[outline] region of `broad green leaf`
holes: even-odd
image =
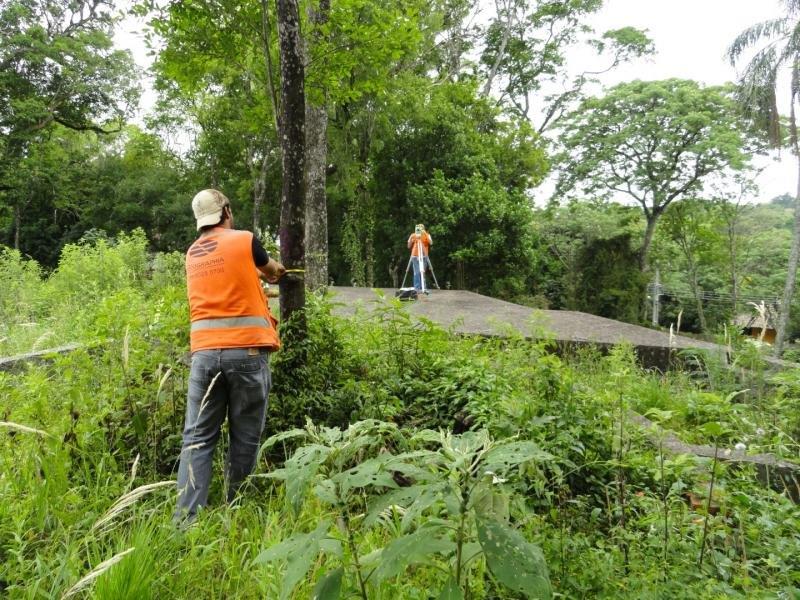
[[[457,436],[450,437],[448,441],[451,447],[455,452],[467,455],[472,455],[487,446],[491,441],[488,432],[483,429],[478,431],[469,431]]]
[[[309,433],[304,429],[293,429],[279,433],[270,437],[264,442],[260,448],[259,453],[261,453],[279,443],[286,440],[301,437],[306,437]]]
[[[325,479],[315,484],[314,491],[318,498],[324,502],[331,505],[335,505],[340,501],[337,497],[335,484],[329,479]]]
[[[330,525],[330,521],[323,521],[314,532],[308,533],[299,533],[293,535],[279,543],[264,550],[253,560],[253,564],[265,564],[276,561],[285,559],[294,553],[304,544],[306,539],[311,535],[316,533],[320,528],[324,527],[323,531],[327,531],[327,529]]]
[[[387,465],[388,459],[392,457],[388,455],[385,457],[381,457],[370,459],[332,478],[335,482],[339,484],[342,495],[345,496],[352,488],[360,488],[374,486],[396,488],[397,485],[393,478],[391,471],[387,470]]]
[[[320,541],[319,547],[321,551],[326,554],[338,557],[342,557],[342,545],[340,541],[336,539],[330,538],[325,538]]]
[[[407,509],[402,519],[401,526],[403,531],[408,531],[415,521],[423,512],[429,508],[441,497],[447,484],[441,483],[424,486],[421,492]]]
[[[339,567],[329,572],[317,582],[312,595],[312,600],[336,600],[340,597],[343,571],[343,567]]]
[[[474,487],[470,500],[470,506],[480,518],[504,522],[508,522],[510,511],[509,509],[510,499],[508,494],[499,484],[493,483],[494,475],[487,475]]]
[[[301,448],[285,463],[286,497],[296,514],[300,511],[308,484],[315,476],[320,466],[332,450],[328,447],[317,444],[312,444]]]
[[[464,564],[467,564],[478,557],[483,554],[482,548],[479,542],[469,542],[464,544],[462,551],[463,558]],[[453,560],[453,565],[455,564],[455,560]]]
[[[391,506],[400,506],[404,508],[408,507],[424,490],[425,486],[418,485],[402,488],[398,488],[371,500],[368,506],[368,511],[363,522],[364,527],[369,527],[373,525],[384,511]]]
[[[497,579],[512,590],[524,594],[529,598],[552,598],[552,593],[546,563],[540,548],[526,541],[520,533],[501,523],[490,520],[478,521],[478,537],[490,570]]]
[[[719,437],[728,432],[720,423],[716,422],[707,422],[700,427],[701,432],[706,435],[714,438]]]
[[[530,460],[535,460],[540,462],[549,461],[553,458],[550,454],[541,450],[535,443],[528,441],[519,441],[498,446],[489,451],[484,458],[481,465],[481,470],[484,472],[488,471],[499,474],[507,472],[510,469]]]
[[[442,590],[437,599],[438,600],[463,600],[464,596],[462,591],[456,582],[454,577],[451,576]]]
[[[411,437],[411,442],[421,442],[440,443],[442,438],[442,434],[438,432],[430,430],[425,429],[417,432]]]
[[[380,563],[372,575],[376,584],[402,573],[410,565],[425,562],[431,554],[452,552],[456,546],[451,540],[435,536],[441,532],[443,527],[424,527],[413,533],[396,539],[383,549]]]
[[[457,488],[449,484],[447,484],[444,489],[443,501],[449,515],[453,518],[460,514],[461,504],[460,492]]]
[[[254,564],[262,564],[287,559],[287,564],[281,587],[281,599],[288,598],[297,584],[303,579],[319,553],[321,541],[326,534],[330,526],[330,521],[322,521],[314,531],[306,534],[297,534],[275,546],[262,551],[254,560]]]

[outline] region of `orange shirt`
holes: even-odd
[[[432,243],[432,238],[425,230],[423,233],[418,236],[415,232],[409,237],[407,245],[411,250],[411,255],[415,257],[419,257],[419,247],[422,247],[423,256],[428,256],[430,247]]]
[[[208,234],[195,241],[186,253],[187,287],[191,320],[191,352],[206,349],[264,347],[274,350],[280,348],[280,342],[253,259],[252,250],[252,232],[215,228]]]

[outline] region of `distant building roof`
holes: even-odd
[[[771,316],[765,318],[759,314],[752,314],[744,313],[735,317],[734,322],[735,325],[743,329],[747,328],[762,329],[775,329]]]

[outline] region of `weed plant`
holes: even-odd
[[[2,352],[10,354],[65,342],[79,342],[83,348],[51,363],[0,375],[0,596],[12,598],[450,598],[791,598],[800,595],[800,510],[786,495],[760,485],[751,470],[665,452],[656,432],[641,430],[628,416],[636,410],[688,440],[728,447],[735,442],[797,458],[799,376],[796,371],[760,372],[764,385],[755,395],[738,379],[709,372],[649,373],[638,367],[631,348],[619,347],[605,356],[590,349],[559,358],[546,341],[458,337],[430,322],[412,320],[402,306],[387,300],[378,311],[335,317],[335,298],[310,297],[306,368],[298,369],[289,347],[274,357],[267,437],[255,475],[232,506],[222,504],[222,451],[218,455],[210,506],[190,529],[175,528],[171,520],[186,387],[187,311],[180,255],[148,256],[143,235],[136,234],[67,247],[57,270],[47,275],[12,251],[2,252]]]

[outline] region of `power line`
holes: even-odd
[[[669,296],[681,299],[688,299],[692,300],[696,299],[696,295],[690,290],[683,290],[674,288],[670,288],[660,285],[652,283],[648,285],[648,292],[652,295],[657,293],[660,296]],[[780,297],[776,296],[759,296],[748,294],[746,295],[738,295],[735,297],[737,301],[759,303],[763,301],[766,304],[780,304]],[[700,299],[707,300],[734,301],[734,295],[727,292],[718,292],[706,290],[700,290],[697,295]]]

